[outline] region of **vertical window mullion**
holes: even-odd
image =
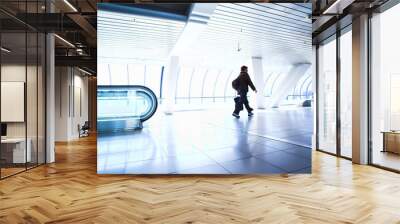
[[[25,22],[25,85],[24,92],[25,90],[24,96],[25,100],[24,101],[24,110],[25,130],[25,170],[27,170],[27,150],[28,146],[27,137],[27,126],[28,122],[27,115],[27,84],[28,78],[27,80],[28,66],[28,26]],[[27,21],[27,4],[28,4],[27,0],[25,2],[25,21]]]
[[[2,124],[1,119],[1,109],[2,111],[1,104],[1,88],[2,72],[1,73],[2,65],[2,54],[0,51],[0,124]],[[0,48],[2,45],[2,23],[0,23]],[[2,179],[2,164],[0,160],[0,179]],[[0,144],[0,158],[2,158],[1,155],[2,150],[2,146],[1,145],[3,144]]]
[[[204,91],[204,87],[208,72],[208,69],[207,69],[203,77],[202,87],[201,96],[201,103],[203,103]]]
[[[340,27],[337,27],[336,38],[336,154],[341,157],[341,91],[340,87],[341,81],[341,67],[340,60],[341,62],[340,55],[340,40],[341,32],[339,28]]]
[[[192,80],[195,73],[195,67],[193,67],[193,68],[190,79],[189,83],[188,96],[188,100],[190,105],[191,97],[191,91],[192,87],[191,89],[192,84]]]
[[[39,119],[39,77],[39,52],[39,34],[40,33],[36,32],[36,166],[38,166],[39,162]],[[38,0],[36,3],[36,9],[37,13],[39,13],[38,8]]]
[[[315,87],[315,107],[316,119],[316,134],[315,132],[316,137],[316,141],[315,146],[316,144],[316,149],[319,150],[319,110],[319,43],[318,45],[317,43],[315,52],[316,58],[315,57],[316,64],[315,69],[316,74]]]
[[[373,160],[372,129],[372,77],[372,26],[372,22],[371,24],[372,17],[372,13],[370,10],[368,13],[368,22],[367,28],[368,26],[367,35],[367,40],[368,47],[367,60],[368,68],[367,73],[368,93],[367,97],[368,107],[367,117],[368,121],[367,127],[368,137],[368,164],[373,164]]]

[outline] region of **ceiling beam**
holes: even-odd
[[[87,20],[87,19],[80,14],[68,14],[67,16],[83,29],[83,31],[90,37],[85,40],[92,46],[96,46],[97,42],[97,32],[96,28],[91,25]]]
[[[72,66],[87,67],[91,69],[92,71],[96,71],[97,63],[97,58],[92,56],[55,56],[55,65],[58,66]]]

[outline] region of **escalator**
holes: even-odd
[[[152,90],[144,86],[137,85],[121,86],[103,86],[99,85],[97,91],[98,113],[97,124],[98,132],[102,133],[107,132],[116,132],[134,130],[143,128],[142,124],[153,116],[157,109],[158,104],[156,96]]]

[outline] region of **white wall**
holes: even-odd
[[[26,69],[25,65],[21,65],[16,64],[12,65],[2,65],[1,70],[1,81],[16,81],[25,82],[25,73],[26,75],[25,69]],[[7,123],[7,137],[25,137],[25,123],[23,122],[10,122],[12,123]],[[4,110],[7,108],[2,108],[0,109]]]
[[[41,66],[34,66],[15,63],[10,63],[1,65],[1,82],[22,82],[26,83],[26,107],[21,109],[26,110],[27,120],[24,122],[7,122],[7,137],[12,138],[24,138],[26,134],[29,140],[30,138],[30,145],[32,153],[32,161],[35,162],[38,157],[40,163],[44,163],[44,153],[45,141],[44,143],[45,131],[44,102],[45,98],[44,93],[44,76]],[[1,110],[7,110],[10,108],[1,108]],[[35,155],[38,151],[39,156]],[[7,97],[6,95],[1,97]]]
[[[26,74],[26,68],[28,73],[29,74],[36,73],[36,67],[31,66],[25,67],[25,65],[11,64],[2,65],[1,70],[1,80],[6,82],[11,81],[26,82],[25,78]],[[7,122],[7,133],[8,137],[25,137],[25,122]],[[36,108],[36,89],[28,88],[27,93],[28,100],[27,98],[28,107],[31,107],[29,111],[32,111],[32,107]],[[36,113],[28,113],[27,116],[28,122],[35,121],[36,124]],[[36,86],[36,80],[29,80],[29,85],[32,85]],[[36,125],[28,125],[28,129],[32,126],[36,131]],[[8,108],[1,108],[2,110],[6,110]],[[30,93],[30,90],[35,91]],[[28,130],[28,135],[30,131]],[[31,103],[34,102],[34,104]]]
[[[55,141],[67,141],[79,138],[78,125],[83,125],[88,119],[88,77],[84,76],[84,74],[75,68],[69,67],[56,67],[56,75],[55,108],[56,131],[55,136]]]

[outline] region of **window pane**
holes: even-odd
[[[177,85],[177,93],[176,97],[179,98],[187,98],[187,100],[182,101],[184,102],[189,102],[189,98],[190,82],[192,76],[193,70],[193,68],[187,67],[181,67],[178,78]]]
[[[400,20],[400,3],[382,13],[374,15],[372,19],[372,26],[371,30],[372,34],[372,52],[376,52],[372,56],[372,63],[373,67],[371,84],[372,92],[371,109],[372,123],[371,127],[373,148],[372,163],[400,171],[400,113],[399,109],[400,81],[400,65],[398,55],[400,51],[400,34],[397,27]],[[384,136],[382,132],[386,132]]]
[[[145,86],[151,89],[155,94],[158,98],[160,95],[160,86],[161,72],[161,68],[163,68],[159,65],[146,65],[146,84]]]
[[[230,74],[231,76],[232,72],[228,70],[225,70],[220,73],[220,74],[217,81],[215,90],[214,94],[218,99],[224,97],[225,89],[226,86],[230,88],[231,88],[231,84],[230,86],[228,82],[227,84]]]
[[[111,85],[125,85],[127,84],[126,81],[128,77],[127,76],[127,70],[125,65],[123,64],[111,64],[109,65],[111,81]]]
[[[336,153],[336,42],[337,41],[333,40],[319,47],[319,84],[318,88],[319,94],[319,98],[318,102],[319,106],[319,136],[318,134],[319,149],[332,153]]]
[[[352,35],[351,30],[340,37],[340,56],[341,68],[340,91],[340,106],[341,134],[341,155],[352,158]]]
[[[128,79],[129,85],[145,85],[145,65],[139,64],[129,64],[128,67]]]
[[[278,74],[276,73],[270,73],[267,77],[266,79],[264,91],[264,96],[270,97],[272,94],[272,84],[277,77]]]
[[[230,98],[234,97],[237,94],[235,90],[233,89],[231,84],[234,79],[236,79],[239,74],[239,73],[236,72],[236,70],[232,70],[230,75],[229,78],[228,82],[226,86],[225,97]]]
[[[202,91],[202,85],[204,76],[207,71],[205,68],[195,68],[195,72],[192,78],[191,87],[190,86],[191,93],[191,97],[201,97]]]
[[[97,75],[97,79],[98,85],[109,85],[111,84],[110,77],[109,64],[101,63],[99,63],[97,67],[98,67]]]
[[[203,97],[208,98],[212,98],[215,86],[215,83],[220,72],[219,70],[213,69],[209,69],[206,76],[204,80],[203,93]]]

